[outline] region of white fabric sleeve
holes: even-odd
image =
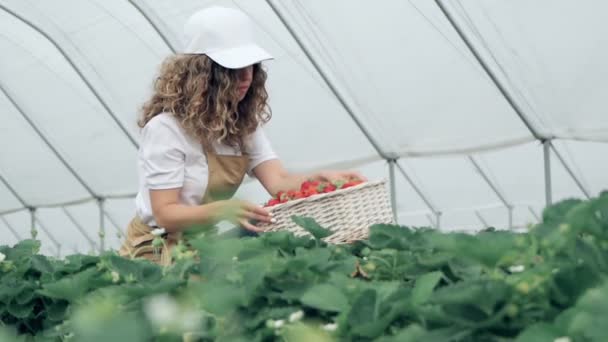
[[[263,162],[268,160],[277,159],[278,157],[274,151],[267,137],[262,128],[263,127],[258,127],[254,133],[250,136],[249,143],[247,146],[247,151],[249,155],[248,175],[252,177],[254,176],[252,170],[257,166]]]
[[[142,163],[142,170],[145,184],[150,189],[156,190],[178,188],[183,187],[184,179],[185,157],[184,139],[183,134],[174,119],[170,117],[163,116],[154,118],[146,124],[142,131],[142,136],[140,144]]]

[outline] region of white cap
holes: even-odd
[[[220,65],[230,69],[238,69],[274,58],[256,43],[254,37],[254,25],[248,16],[236,9],[221,7],[210,7],[198,11],[189,18],[184,27],[184,31],[187,45],[182,52],[186,54],[204,54]]]

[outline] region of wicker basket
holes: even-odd
[[[295,224],[291,218],[293,215],[311,217],[322,226],[334,232],[323,240],[334,244],[349,243],[359,240],[366,239],[369,235],[369,227],[374,224],[384,223],[389,224],[394,222],[392,210],[386,185],[386,180],[371,182],[367,182],[352,187],[279,204],[269,208],[269,211],[273,213],[276,223],[268,224],[259,222],[258,226],[268,231],[277,231],[286,230],[292,232],[297,236],[310,235],[307,231]]]

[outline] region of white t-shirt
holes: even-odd
[[[180,195],[180,202],[184,204],[195,205],[200,203],[207,187],[208,175],[208,166],[206,157],[201,143],[189,136],[182,127],[178,120],[172,114],[162,113],[151,119],[142,129],[138,157],[139,190],[136,199],[136,213],[143,222],[151,226],[156,225],[154,220],[150,201],[149,190],[181,188]],[[277,157],[261,127],[245,140],[245,148],[249,156],[248,175],[252,175],[251,170],[263,162]],[[242,155],[238,149],[222,144],[214,144],[215,152],[219,155]]]

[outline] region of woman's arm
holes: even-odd
[[[179,202],[179,195],[182,188],[159,190],[150,190],[150,199],[155,220],[159,226],[163,227],[169,232],[176,232],[197,224],[214,224],[224,219],[240,225],[249,230],[258,231],[262,231],[248,222],[248,220],[254,220],[268,222],[272,220],[267,211],[260,207],[244,201],[234,200],[227,200],[214,202],[207,204],[194,206],[181,204]]]
[[[357,178],[363,180],[367,180],[360,173],[353,171],[323,171],[307,174],[301,174],[291,173],[286,170],[279,159],[273,159],[261,163],[253,169],[253,173],[269,193],[274,196],[280,191],[285,191],[293,189],[299,189],[302,182],[310,179],[314,180],[329,181],[352,178]]]

